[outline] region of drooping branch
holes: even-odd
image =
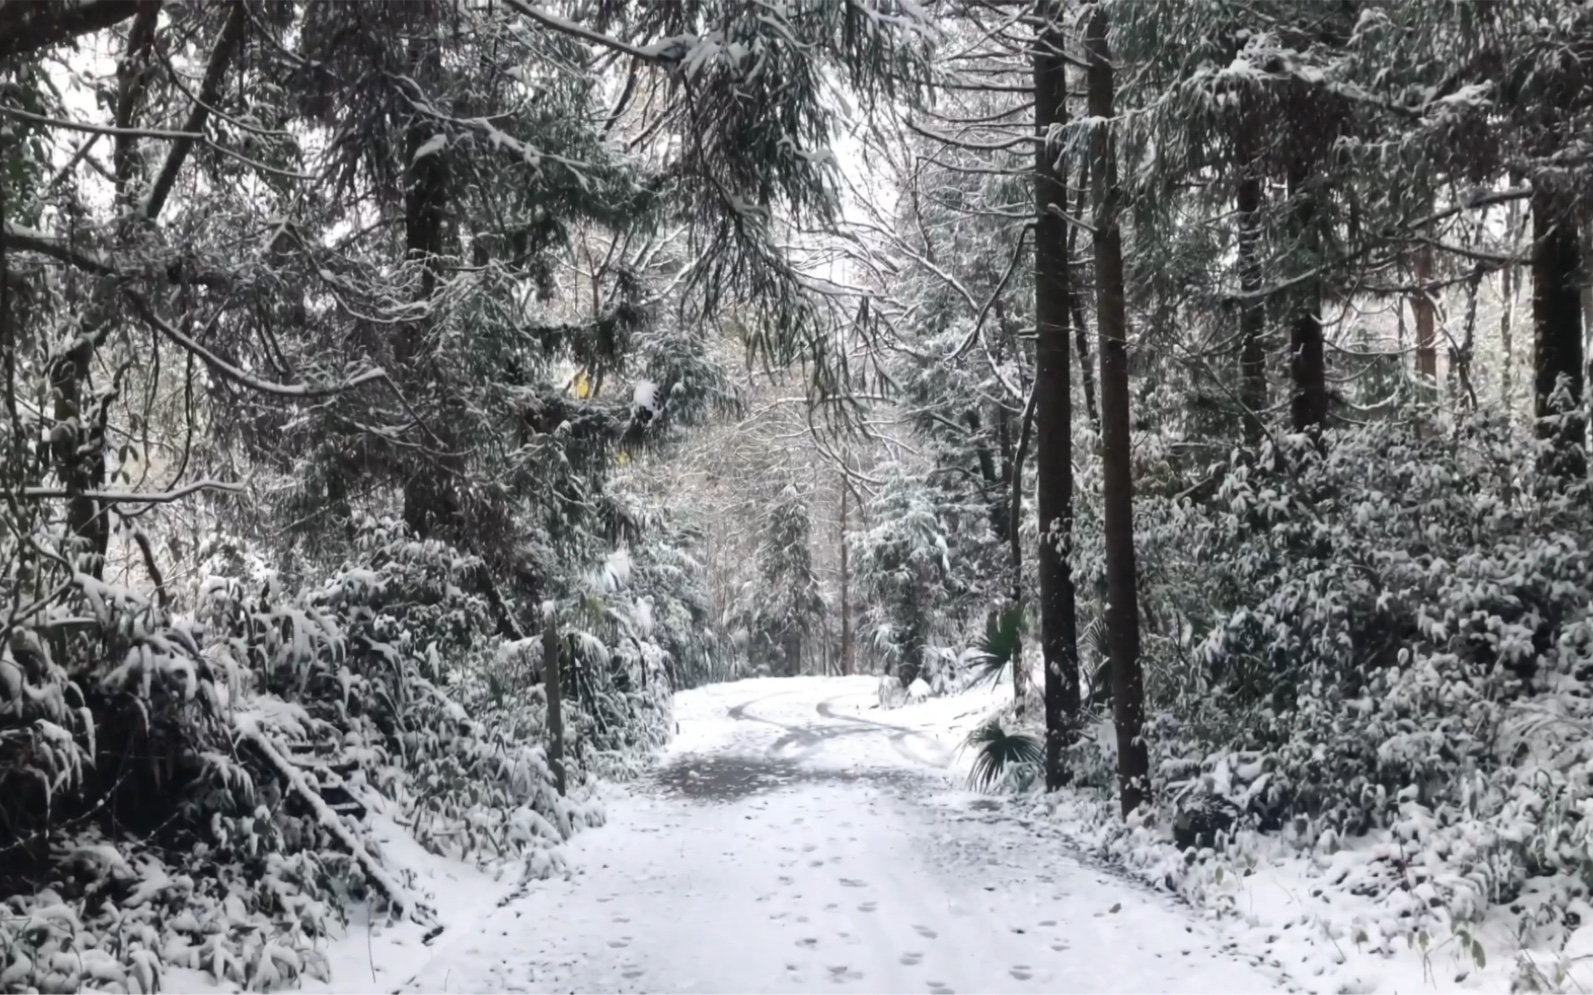
[[[284,384],[263,380],[229,363],[171,325],[156,314],[146,298],[132,288],[123,288],[123,293],[143,321],[176,344],[205,362],[213,372],[239,385],[261,393],[287,398],[308,399],[332,396],[345,392],[363,384],[388,379],[387,371],[377,367],[362,372],[340,383],[323,386],[303,384]]]

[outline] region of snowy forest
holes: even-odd
[[[1044,822],[1047,834],[1013,843],[1031,874],[1072,852],[1182,901],[1202,929],[1248,929],[1267,990],[1392,991],[1398,961],[1427,989],[1583,990],[1593,945],[1593,521],[1585,393],[1593,295],[1593,4],[1568,0],[402,0],[0,0],[0,934],[0,991],[395,990],[370,937],[412,935],[415,950],[459,935],[430,866],[505,887],[499,909],[584,885],[573,847],[622,827],[673,751],[753,715],[730,688],[858,688],[847,727],[825,695],[770,748],[784,778],[845,731],[890,730],[899,763],[943,739],[971,846]],[[973,990],[1152,989],[1155,979],[1034,976],[1033,957]],[[925,981],[856,973],[854,959],[778,990],[911,990]],[[1281,913],[1243,889],[1273,874],[1310,892]],[[870,765],[857,743],[827,778]]]

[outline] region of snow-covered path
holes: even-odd
[[[1222,952],[1209,927],[1166,898],[1074,861],[1025,821],[990,810],[995,803],[952,790],[948,772],[959,732],[976,720],[988,698],[946,699],[887,713],[875,708],[876,683],[871,677],[752,680],[684,693],[676,698],[680,733],[656,776],[611,798],[608,826],[580,834],[570,846],[571,877],[533,885],[529,893],[483,915],[474,931],[444,937],[406,991],[990,992],[995,991],[1259,992],[1277,990],[1278,981]]]

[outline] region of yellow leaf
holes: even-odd
[[[591,388],[589,380],[585,372],[583,371],[578,373],[571,386],[571,392],[578,399],[584,400],[589,396]]]
[[[618,453],[617,460],[617,464],[622,467],[628,465],[630,459],[627,453],[623,451]]]

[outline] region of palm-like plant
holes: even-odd
[[[997,682],[1006,668],[1013,661],[1019,650],[1024,618],[1021,609],[1013,607],[989,619],[984,636],[977,643],[978,653],[973,683]]]
[[[1014,767],[1025,764],[1038,765],[1043,761],[1043,747],[1038,739],[1025,733],[1007,733],[997,719],[993,719],[971,732],[964,742],[964,748],[975,749],[976,755],[969,776],[969,787],[982,792],[988,791]]]

